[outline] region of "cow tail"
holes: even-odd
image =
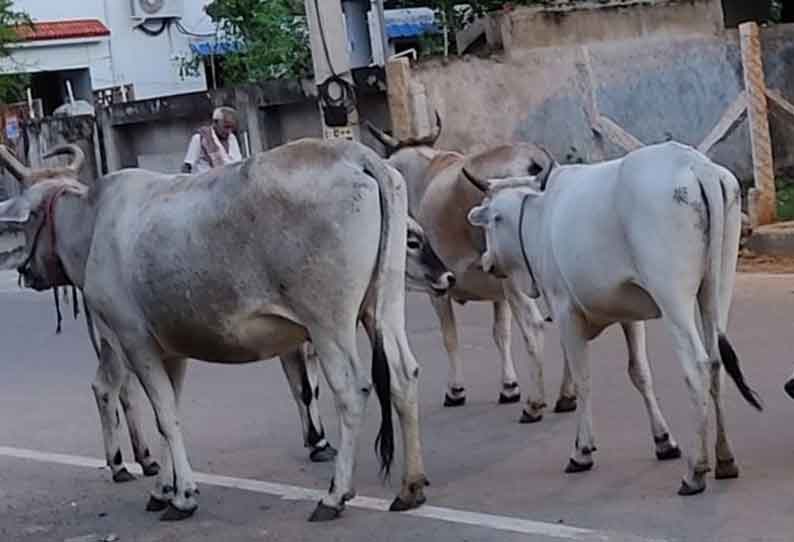
[[[712,344],[716,341],[723,366],[746,401],[759,410],[763,409],[758,394],[749,387],[740,368],[738,358],[726,335],[727,321],[735,272],[740,222],[740,206],[731,204],[727,200],[725,183],[729,183],[731,189],[735,190],[734,184],[739,185],[728,171],[710,165],[708,175],[697,176],[704,204],[707,223],[707,253],[705,274],[699,297],[704,333],[713,333],[718,335],[706,338],[706,344]]]
[[[384,478],[388,478],[394,456],[395,442],[392,412],[392,368],[402,354],[395,333],[399,331],[399,325],[404,331],[405,278],[405,251],[407,231],[407,199],[405,183],[401,175],[367,148],[363,156],[363,171],[378,182],[381,220],[381,232],[376,264],[370,289],[374,302],[372,379],[381,410],[381,426],[374,445],[381,464],[381,472]]]

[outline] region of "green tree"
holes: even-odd
[[[240,44],[240,50],[226,55],[224,59],[224,74],[228,82],[233,84],[280,78],[301,78],[311,73],[311,55],[305,16],[302,12],[302,2],[295,0],[213,0],[204,10],[218,26],[224,38]]]
[[[0,0],[0,58],[7,59],[12,57],[12,44],[20,39],[19,29],[23,27],[30,27],[32,23],[30,17],[25,13],[14,9],[13,0]],[[25,89],[29,81],[29,77],[25,74],[9,73],[0,73],[0,103],[6,103],[20,101],[24,96]]]

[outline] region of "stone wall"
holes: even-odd
[[[306,82],[290,81],[277,81],[214,91],[146,100],[114,105],[99,113],[108,172],[127,167],[140,167],[168,173],[179,172],[190,139],[198,127],[209,124],[213,107],[224,105],[235,107],[239,113],[240,127],[237,135],[242,148],[248,143],[253,153],[305,137],[323,137],[319,106],[311,84]],[[384,75],[374,75],[359,83],[358,108],[361,119],[383,126],[388,125],[388,109],[382,88]],[[364,130],[361,137],[365,143],[374,144],[369,133]]]

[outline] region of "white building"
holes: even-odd
[[[117,101],[121,95],[142,99],[207,90],[206,79],[202,64],[196,75],[180,73],[180,58],[191,58],[190,44],[207,39],[189,34],[212,34],[216,29],[203,9],[209,0],[15,0],[13,8],[28,13],[36,24],[32,31],[25,30],[25,41],[16,45],[12,60],[0,64],[4,72],[25,72],[33,74],[32,89],[34,97],[43,99],[45,115],[66,101],[66,80],[70,82],[76,98],[90,100],[94,97],[107,96],[113,92]]]

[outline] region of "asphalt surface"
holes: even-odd
[[[380,414],[371,400],[358,456],[357,490],[360,497],[332,524],[310,524],[305,521],[315,506],[315,492],[327,489],[333,469],[329,464],[311,464],[301,439],[297,414],[278,363],[269,362],[233,367],[194,362],[189,366],[182,411],[182,422],[193,468],[205,475],[196,516],[180,524],[163,523],[143,509],[154,480],[144,478],[125,485],[112,484],[108,470],[98,468],[102,454],[99,420],[90,386],[96,366],[82,321],[65,320],[63,334],[56,336],[51,295],[18,290],[9,275],[0,275],[0,541],[220,541],[224,542],[281,541],[525,541],[584,540],[789,541],[794,539],[794,404],[781,389],[794,367],[794,276],[740,275],[729,332],[749,382],[759,392],[767,408],[760,414],[743,402],[732,383],[726,383],[726,407],[729,431],[742,475],[739,480],[710,481],[706,493],[686,499],[675,495],[686,464],[681,460],[660,464],[655,458],[645,410],[626,373],[626,352],[619,328],[611,329],[592,344],[594,423],[598,445],[593,471],[569,476],[562,473],[575,435],[576,414],[549,414],[537,425],[519,425],[520,405],[498,405],[499,359],[490,337],[492,309],[484,303],[457,307],[469,401],[464,408],[441,407],[448,365],[434,314],[426,297],[411,294],[408,305],[409,336],[422,367],[421,402],[423,441],[428,478],[428,507],[415,516],[380,511],[398,491],[400,457],[390,486],[381,483],[372,446]],[[662,323],[650,323],[648,341],[658,398],[675,436],[685,448],[692,440],[691,408],[681,371]],[[558,333],[552,326],[546,335],[545,372],[548,403],[555,399],[562,369]],[[322,383],[322,412],[333,443],[337,442],[337,422],[326,386]],[[526,385],[525,354],[515,330],[513,344],[521,384]],[[147,412],[150,443],[157,449],[153,417]],[[125,460],[131,459],[128,442],[124,448]]]

